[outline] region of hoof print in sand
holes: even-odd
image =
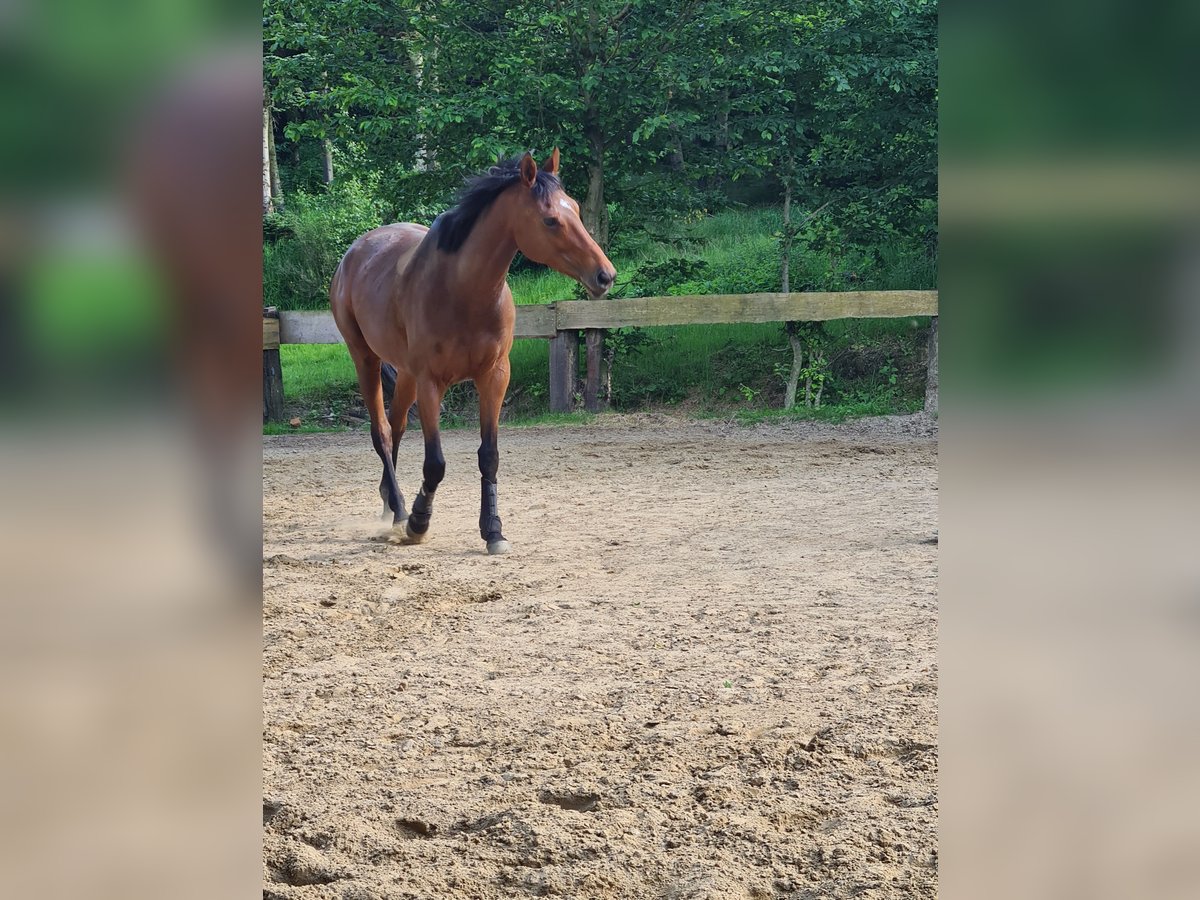
[[[601,799],[599,794],[590,792],[558,791],[544,790],[539,795],[539,801],[544,804],[557,806],[563,809],[580,812],[589,812],[596,809]]]

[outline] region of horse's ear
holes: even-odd
[[[559,161],[560,157],[559,148],[555,147],[549,157],[544,160],[541,165],[541,170],[557,177],[559,169]]]
[[[520,161],[519,168],[522,180],[526,187],[532,187],[536,181],[537,173],[537,165],[532,155],[527,151]]]

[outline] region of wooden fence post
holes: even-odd
[[[586,356],[586,379],[584,389],[584,401],[585,409],[590,412],[598,412],[606,406],[600,392],[601,369],[604,341],[604,331],[600,329],[586,329],[585,334]]]
[[[578,333],[573,330],[557,331],[550,341],[549,363],[550,377],[549,396],[551,412],[569,412],[573,410],[577,378],[577,365]]]
[[[927,379],[924,410],[929,413],[937,414],[939,410],[939,371],[938,348],[938,316],[932,316],[928,340],[927,357]]]
[[[277,308],[271,307],[263,310],[263,422],[281,422],[284,417],[284,402],[282,373],[279,347],[280,343],[280,329]]]

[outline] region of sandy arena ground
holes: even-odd
[[[464,429],[443,435],[448,468],[426,545],[402,546],[379,538],[378,463],[366,434],[266,437],[264,452],[264,896],[268,898],[632,898],[935,897],[937,888],[937,500],[936,427],[924,416],[869,420],[837,426],[797,424],[751,428],[640,416],[613,417],[587,427],[507,428],[501,434],[500,499],[511,555],[488,558],[478,534],[477,437]],[[419,482],[420,438],[412,432],[400,450],[401,484],[409,498]]]

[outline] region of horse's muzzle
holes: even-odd
[[[584,283],[591,300],[599,300],[605,297],[613,285],[615,278],[615,270],[608,268],[600,268]]]

